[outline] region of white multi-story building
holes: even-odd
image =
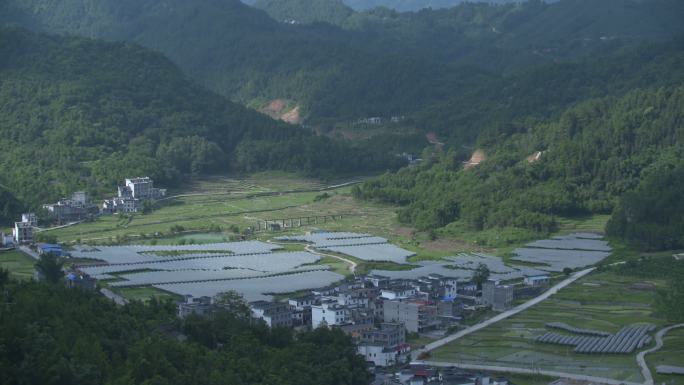
[[[399,286],[397,287],[389,288],[381,290],[380,297],[384,299],[388,299],[390,300],[404,298],[409,298],[415,296],[417,291],[416,291],[415,287],[409,286]]]
[[[250,302],[249,306],[252,312],[252,317],[256,319],[261,319],[270,327],[292,327],[292,313],[289,304],[276,302],[262,301]]]
[[[143,200],[152,199],[158,199],[166,195],[166,190],[164,189],[155,188],[152,179],[148,177],[138,177],[134,178],[129,178],[125,179],[125,185],[119,187],[119,197],[123,198],[126,197],[130,197]]]
[[[349,316],[349,311],[347,307],[331,302],[327,302],[320,305],[315,305],[311,306],[312,318],[312,327],[315,328],[323,326],[328,326],[341,325],[347,323]]]
[[[369,305],[369,298],[365,296],[352,293],[340,293],[337,297],[338,304],[346,306],[350,308],[367,308]]]
[[[7,235],[2,232],[0,232],[0,243],[2,247],[12,247],[14,243],[14,239],[11,235]]]
[[[33,241],[33,227],[30,222],[15,222],[13,233],[14,238],[15,242],[19,244],[32,243]]]
[[[37,217],[35,213],[23,213],[22,216],[22,221],[20,222],[29,223],[32,227],[37,227],[38,225],[38,221]]]
[[[162,198],[166,195],[166,189],[155,188],[152,178],[146,177],[138,177],[136,178],[126,178],[124,186],[118,186],[118,196],[110,199],[105,200],[102,206],[102,212],[111,214],[116,212],[131,213],[140,212],[143,208],[143,202],[149,200],[154,200]]]

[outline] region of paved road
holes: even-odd
[[[302,189],[297,189],[274,191],[268,190],[252,192],[237,192],[233,191],[225,192],[199,193],[191,193],[174,195],[158,199],[157,202],[161,202],[173,199],[181,198],[185,197],[204,196],[231,195],[241,198],[246,198],[254,196],[267,196],[287,194],[313,192],[321,192],[358,184],[363,182],[366,178],[362,177],[360,178],[355,178],[349,181],[333,185],[323,186],[325,187]]]
[[[642,385],[644,384],[617,380],[609,378],[597,377],[585,375],[552,371],[513,367],[508,367],[484,365],[480,365],[456,363],[439,362],[429,361],[415,361],[411,363],[419,364],[442,367],[456,367],[464,369],[497,372],[544,375],[551,377],[563,378],[612,385]]]
[[[332,254],[323,253],[314,249],[312,245],[306,245],[305,248],[306,251],[319,255],[326,256],[338,259],[350,265],[349,269],[352,274],[355,274],[356,269],[358,265],[357,264],[356,262],[340,256]]]
[[[427,345],[422,349],[412,352],[412,358],[417,359],[422,353],[431,351],[447,344],[491,325],[521,312],[547,299],[551,296],[555,294],[561,289],[592,272],[596,268],[592,267],[578,272],[547,290],[539,296],[512,309],[499,314],[494,317],[441,339],[435,341]]]
[[[654,384],[654,380],[651,372],[646,362],[645,357],[648,354],[656,351],[662,348],[663,344],[663,338],[666,333],[673,329],[678,328],[684,327],[684,323],[681,324],[673,325],[662,329],[658,331],[655,337],[656,341],[656,346],[652,348],[638,353],[636,358],[637,362],[641,369],[641,373],[645,380],[644,385],[650,385]]]
[[[41,259],[40,258],[40,256],[35,251],[31,250],[28,246],[22,245],[18,247],[19,250],[37,260]]]
[[[130,301],[124,297],[106,288],[101,288],[100,291],[101,294],[115,302],[118,305],[124,305],[128,303]]]
[[[296,244],[305,245],[305,249],[306,251],[317,255],[326,256],[337,259],[349,264],[349,269],[352,274],[355,274],[355,271],[358,265],[357,263],[351,260],[337,255],[324,253],[319,251],[315,249],[313,245],[307,243],[295,242],[278,242],[271,240],[267,240],[267,243],[279,244],[281,245],[292,244]]]
[[[64,225],[57,226],[46,228],[40,228],[34,227],[34,232],[38,233],[41,232],[49,231],[70,227],[84,222],[86,220],[80,220],[82,221],[71,222]]]

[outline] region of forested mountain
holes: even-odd
[[[606,229],[607,233],[612,236],[635,242],[643,249],[665,250],[680,249],[684,247],[684,179],[684,161],[682,161],[684,154],[680,146],[679,151],[672,151],[657,162],[642,172],[641,181],[636,189],[628,192],[621,198]]]
[[[462,3],[466,2],[466,0],[333,0],[336,2],[340,2],[358,11],[367,10],[380,7],[391,9],[401,12],[405,12],[416,11],[427,8],[437,9],[453,7]],[[481,0],[480,2],[495,4],[501,4],[515,2],[518,0]],[[262,1],[260,0],[243,0],[244,3],[254,5]],[[546,1],[552,2],[557,0]]]
[[[280,23],[262,12],[234,0],[192,2],[177,0],[66,0],[58,2],[43,0],[6,0],[0,7],[0,22],[21,24],[35,30],[74,34],[118,40],[131,40],[163,52],[200,83],[235,100],[256,106],[277,98],[289,100],[300,106],[303,114],[315,120],[324,118],[351,119],[369,116],[409,115],[435,102],[461,94],[462,90],[482,81],[483,72],[464,66],[475,65],[497,75],[552,61],[608,52],[644,40],[663,40],[683,31],[684,4],[676,0],[611,0],[598,2],[587,0],[566,0],[552,4],[536,1],[498,6],[483,4],[465,4],[449,9],[404,13],[383,9],[351,14],[339,27],[327,24],[293,25]],[[293,4],[302,10],[302,3],[268,2],[281,7]],[[311,5],[310,20],[320,8]]]
[[[265,10],[273,19],[287,23],[303,23],[324,22],[338,25],[343,23],[348,18],[353,15],[354,10],[350,8],[341,0],[290,0],[286,1],[278,0],[256,0],[253,5],[254,7]]]
[[[420,167],[408,168],[366,183],[354,191],[358,197],[405,205],[399,216],[401,220],[424,229],[454,229],[479,230],[517,228],[531,236],[537,236],[556,230],[558,215],[570,216],[585,213],[610,213],[622,195],[638,186],[642,173],[669,159],[680,159],[684,150],[684,89],[680,86],[655,89],[636,89],[621,97],[609,97],[589,100],[569,109],[554,121],[519,126],[517,131],[504,133],[484,148],[487,159],[475,167],[464,169],[461,156],[454,151],[436,155]],[[656,188],[647,180],[647,185],[636,192],[638,197]],[[661,207],[668,207],[668,199],[677,193],[653,199],[665,202]],[[636,198],[628,198],[621,207],[626,210]],[[530,157],[540,151],[538,160]]]
[[[124,176],[149,175],[163,184],[173,184],[178,176],[185,173],[220,172],[261,169],[293,169],[312,173],[349,171],[377,167],[380,171],[398,164],[397,158],[375,150],[369,151],[327,139],[314,137],[308,130],[278,122],[229,101],[192,83],[166,57],[130,43],[109,43],[81,38],[38,35],[20,29],[0,28],[0,138],[0,182],[21,201],[34,207],[81,188],[111,191]],[[2,206],[2,214],[13,214],[16,206],[9,200]],[[262,159],[264,147],[269,149],[268,159]],[[343,161],[336,154],[352,156]]]
[[[468,149],[476,141],[485,146],[495,144],[500,135],[514,132],[532,121],[548,118],[561,113],[570,106],[583,100],[611,95],[621,95],[636,88],[661,87],[677,84],[684,84],[684,39],[680,38],[669,42],[644,46],[590,59],[549,64],[538,66],[515,75],[493,78],[475,88],[464,89],[456,96],[431,105],[414,115],[415,121],[420,123],[424,130],[436,132],[443,142],[449,143],[457,148],[465,145]]]
[[[160,303],[153,299],[148,305],[138,301],[120,308],[98,293],[65,288],[63,284],[51,285],[29,282],[4,282],[0,276],[0,288],[3,294],[3,306],[0,312],[0,383],[7,385],[32,384],[52,385],[65,384],[98,385],[104,384],[233,385],[281,384],[286,385],[366,385],[370,380],[363,357],[357,355],[354,343],[341,331],[324,328],[296,334],[290,329],[270,329],[264,324],[256,324],[250,321],[249,307],[235,303],[212,318],[190,317],[182,321],[177,320],[174,302]]]
[[[4,186],[0,185],[0,224],[8,224],[17,219],[21,214],[24,209],[23,205],[19,202],[13,194]]]

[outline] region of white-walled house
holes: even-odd
[[[312,327],[315,328],[323,326],[331,326],[344,324],[348,322],[349,315],[349,311],[347,307],[337,304],[338,303],[327,302],[320,305],[315,305],[311,306],[312,318]]]

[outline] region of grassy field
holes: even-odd
[[[19,251],[13,250],[7,251],[0,252],[0,268],[9,270],[12,277],[18,279],[29,279],[33,276],[35,260],[29,256]]]
[[[680,366],[684,366],[684,327],[670,331],[664,338],[664,345],[659,351],[652,353],[646,356],[646,360],[654,376],[655,384],[684,384],[684,375],[664,375],[656,374],[656,367],[660,365]]]
[[[664,320],[654,317],[652,305],[657,294],[653,291],[641,291],[632,289],[631,284],[643,281],[636,278],[619,276],[613,272],[593,273],[578,281],[547,300],[524,312],[432,352],[431,359],[452,362],[462,362],[543,369],[577,373],[637,382],[643,381],[635,360],[635,355],[584,355],[574,353],[571,347],[537,343],[533,339],[549,330],[543,326],[549,322],[564,322],[576,327],[615,332],[624,326],[645,322],[663,326]],[[649,280],[658,287],[662,287],[665,282]]]
[[[504,376],[509,380],[509,381],[517,385],[547,385],[558,379],[556,378],[543,376],[541,375],[512,374],[509,373]]]
[[[179,300],[183,299],[180,296],[157,289],[153,287],[128,287],[126,288],[119,288],[114,290],[119,294],[131,300],[149,301],[152,298],[156,298],[160,300],[164,300],[169,299],[174,300]]]
[[[514,229],[479,232],[472,232],[454,225],[432,234],[416,231],[397,222],[396,206],[354,200],[349,186],[326,191],[328,198],[320,199],[321,191],[312,191],[326,186],[324,182],[285,172],[268,172],[247,176],[229,177],[225,176],[190,179],[184,189],[170,192],[175,197],[159,203],[157,209],[148,214],[101,216],[93,222],[48,231],[61,242],[80,242],[94,244],[118,244],[137,243],[152,244],[209,243],[237,240],[240,236],[233,231],[257,226],[258,221],[328,215],[342,215],[342,219],[330,220],[315,225],[287,228],[279,232],[256,232],[256,238],[265,241],[279,235],[300,234],[308,230],[321,229],[332,231],[348,231],[369,233],[387,238],[395,245],[415,252],[416,256],[409,258],[409,264],[425,260],[436,260],[462,252],[479,251],[505,255],[524,241],[534,238],[536,234]],[[606,216],[567,219],[561,220],[561,231],[601,231],[607,217]],[[363,273],[373,268],[404,269],[408,267],[359,261],[358,273]],[[345,263],[335,259],[326,258],[322,262],[330,265],[333,271],[346,275],[350,274]],[[303,251],[302,245],[286,245],[285,251]],[[338,180],[327,184],[338,184]]]

